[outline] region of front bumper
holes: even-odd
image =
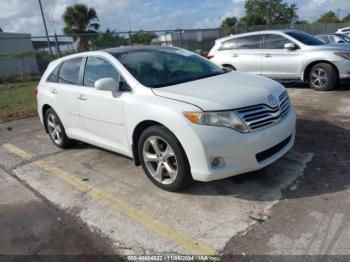
[[[335,62],[333,62],[337,68],[339,72],[339,76],[340,80],[349,79],[350,79],[350,60],[343,59],[343,60]]]
[[[254,171],[263,168],[277,160],[285,154],[292,148],[295,138],[295,130],[296,118],[294,110],[291,109],[286,118],[272,126],[262,130],[250,133],[243,134],[229,128],[195,125],[194,124],[188,127],[178,130],[175,134],[180,141],[187,155],[191,168],[192,175],[194,180],[203,181],[209,181],[221,179],[248,172]],[[210,162],[213,157],[222,157],[225,161],[225,166],[218,168],[212,168]],[[261,158],[262,154],[257,158],[257,154],[266,152],[270,153]],[[284,141],[282,147],[274,147]],[[274,152],[268,149],[275,148]],[[286,139],[290,137],[288,141]]]

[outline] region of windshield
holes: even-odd
[[[347,43],[350,43],[350,37],[346,35],[342,34],[337,34],[338,38],[339,37]]]
[[[306,45],[314,46],[317,45],[324,45],[325,43],[325,42],[314,36],[304,32],[300,31],[293,31],[289,32],[286,32],[286,34],[294,38],[300,42]]]
[[[185,50],[172,48],[163,48],[155,49],[146,48],[144,49],[129,50],[125,52],[116,53],[112,53],[137,80],[144,85],[152,88],[163,87],[187,82],[222,74],[228,71],[191,52]]]

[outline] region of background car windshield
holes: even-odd
[[[350,37],[346,35],[341,34],[337,34],[337,36],[344,40],[346,43],[350,43]]]
[[[310,46],[319,45],[324,45],[325,43],[325,42],[321,40],[316,37],[304,32],[300,31],[294,31],[292,32],[287,32],[286,34],[292,37],[306,45],[312,45]]]
[[[135,50],[118,53],[113,54],[127,69],[139,82],[148,87],[156,88],[157,87],[163,87],[187,82],[222,74],[226,72],[224,69],[212,63],[205,59],[185,50],[171,48],[167,49],[145,49]]]

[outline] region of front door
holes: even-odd
[[[262,75],[272,78],[279,79],[299,79],[302,69],[302,51],[298,48],[294,50],[289,50],[284,48],[285,43],[291,43],[291,41],[284,37],[280,35],[274,34],[264,34],[264,40],[262,58]]]
[[[83,120],[87,134],[84,136],[93,143],[123,154],[129,154],[128,145],[123,114],[123,93],[113,93],[110,91],[105,91],[94,89],[94,83],[99,79],[108,77],[113,78],[118,82],[120,81],[120,75],[116,68],[111,63],[100,57],[91,57],[93,56],[87,58],[84,71],[83,82],[84,87],[79,94],[79,99],[80,115]]]

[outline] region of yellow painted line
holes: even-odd
[[[4,148],[11,153],[16,155],[25,160],[30,160],[32,157],[33,156],[29,153],[11,144],[4,144],[3,147]]]
[[[97,187],[91,185],[72,175],[66,171],[44,160],[39,160],[34,163],[47,172],[59,178],[76,189],[85,193],[92,198],[108,204],[112,208],[122,213],[127,216],[132,220],[142,225],[146,228],[158,234],[164,238],[173,242],[184,249],[194,254],[203,255],[215,255],[215,249],[200,241],[194,239],[190,236],[173,228],[164,222],[146,213],[139,208],[134,207],[126,202],[121,200]],[[23,150],[18,148],[17,152],[24,152]]]

